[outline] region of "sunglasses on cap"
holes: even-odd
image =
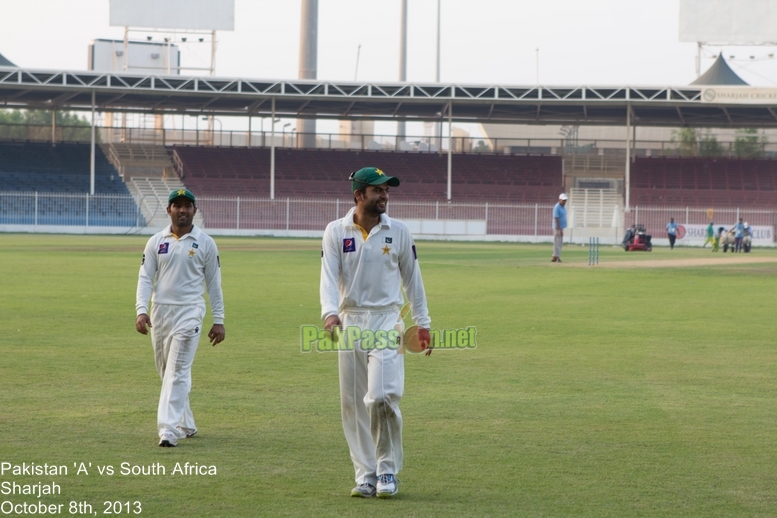
[[[364,180],[355,179],[355,176],[358,171],[353,171],[349,176],[348,180],[351,181],[359,183],[363,185],[372,185],[367,182],[363,181]]]

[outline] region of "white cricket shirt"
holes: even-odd
[[[413,318],[415,324],[429,329],[431,322],[428,313],[426,297],[414,243],[411,233],[405,224],[382,214],[378,225],[373,228],[365,241],[361,230],[353,221],[354,207],[343,218],[329,223],[323,236],[320,294],[323,320],[348,308],[375,309],[401,308],[404,302],[402,286],[411,305]]]
[[[165,229],[150,238],[145,248],[139,274],[136,298],[136,307],[137,315],[148,314],[149,299],[154,303],[174,305],[188,305],[204,303],[204,282],[207,287],[213,316],[214,324],[224,324],[224,311],[219,254],[214,240],[195,225],[190,233],[177,239],[172,233],[170,224]]]

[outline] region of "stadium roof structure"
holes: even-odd
[[[79,111],[92,110],[93,100],[97,111],[172,114],[248,116],[301,118],[439,121],[450,118],[457,122],[525,124],[626,125],[628,113],[632,124],[643,126],[746,127],[777,127],[777,89],[763,89],[696,85],[676,87],[586,86],[534,86],[468,85],[437,83],[356,82],[166,76],[82,71],[32,70],[17,68],[0,68],[0,107]]]
[[[741,86],[748,86],[748,83],[742,79],[733,71],[724,58],[721,52],[716,60],[707,71],[694,81],[690,85],[718,85]]]

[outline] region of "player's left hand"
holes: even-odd
[[[427,356],[431,355],[433,348],[431,337],[429,330],[425,328],[419,328],[418,333],[419,338],[422,348],[426,350],[425,355]]]
[[[225,339],[225,328],[223,324],[213,324],[212,328],[208,334],[208,338],[210,339],[210,343],[214,346],[221,342]]]

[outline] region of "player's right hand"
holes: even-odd
[[[333,327],[338,327],[342,331],[342,324],[340,320],[338,315],[330,315],[325,319],[324,330],[331,331]]]
[[[148,334],[148,328],[152,327],[152,325],[149,316],[146,314],[139,314],[136,319],[136,330],[140,333],[146,335]]]

